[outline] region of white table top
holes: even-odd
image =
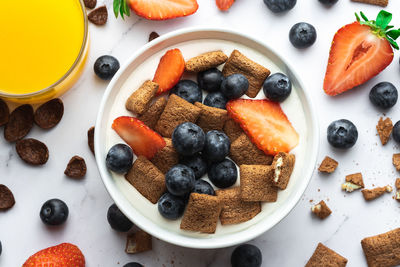
[[[360,192],[349,194],[342,192],[340,187],[345,175],[361,171],[367,188],[389,184],[393,185],[397,174],[391,162],[392,153],[400,151],[392,139],[386,146],[382,147],[376,134],[375,125],[382,113],[373,107],[368,98],[369,89],[379,81],[388,81],[400,86],[399,57],[397,52],[393,63],[381,74],[357,89],[338,97],[328,97],[323,93],[322,84],[331,41],[334,33],[342,26],[354,20],[353,12],[363,10],[372,19],[381,8],[342,0],[331,8],[325,8],[316,0],[305,1],[299,0],[294,9],[283,15],[275,15],[268,10],[261,0],[238,0],[227,13],[221,13],[212,1],[199,0],[200,8],[195,15],[185,18],[159,22],[140,19],[134,15],[124,21],[113,17],[111,1],[105,1],[109,11],[109,21],[102,27],[90,25],[91,48],[89,60],[82,78],[63,98],[66,112],[60,124],[50,131],[45,132],[35,127],[29,136],[46,142],[50,151],[50,159],[44,167],[29,167],[17,157],[14,147],[0,137],[0,183],[7,185],[15,194],[16,204],[10,211],[0,213],[0,239],[3,245],[3,252],[0,258],[0,266],[10,267],[19,266],[32,254],[43,248],[65,242],[70,242],[79,246],[84,253],[89,267],[100,266],[121,266],[130,261],[137,261],[147,266],[230,266],[230,255],[233,248],[213,250],[197,250],[182,248],[157,240],[153,242],[153,251],[135,255],[127,255],[124,251],[126,236],[111,230],[106,219],[107,208],[113,203],[105,189],[98,173],[94,158],[87,146],[86,131],[94,123],[101,98],[108,83],[100,80],[93,73],[93,64],[96,58],[104,54],[112,54],[123,64],[129,55],[146,43],[150,32],[155,31],[161,34],[185,27],[194,26],[226,27],[257,36],[282,53],[298,71],[311,94],[319,116],[321,138],[320,142],[319,163],[326,154],[334,157],[340,164],[336,172],[328,177],[315,172],[308,188],[295,209],[278,225],[253,241],[263,252],[263,267],[304,266],[319,241],[323,243],[349,259],[348,267],[366,265],[360,243],[362,238],[391,230],[399,225],[400,204],[389,194],[369,203],[365,202]],[[344,118],[354,122],[358,128],[359,138],[356,146],[345,152],[333,150],[326,141],[326,128],[331,121]],[[62,227],[49,229],[40,221],[39,212],[42,203],[51,198],[60,198],[68,204],[71,213],[66,223]],[[292,25],[301,21],[309,22],[316,27],[318,36],[315,44],[307,50],[296,50],[288,40],[288,32]],[[88,172],[84,180],[76,181],[66,178],[63,173],[68,160],[76,154],[86,158]],[[332,210],[332,215],[322,222],[311,215],[310,207],[321,199],[325,200]],[[400,119],[398,104],[386,113],[395,122]],[[391,0],[388,11],[400,10],[400,2]],[[393,20],[394,25],[400,26],[400,14],[396,13]]]

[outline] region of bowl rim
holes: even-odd
[[[126,211],[131,204],[119,191],[115,184],[113,185],[112,176],[108,174],[108,171],[103,157],[96,156],[96,161],[104,186],[115,203],[126,216],[136,225],[153,236],[168,243],[184,247],[200,249],[211,249],[227,247],[246,242],[259,236],[269,230],[276,225],[289,214],[292,209],[296,206],[304,193],[313,175],[319,149],[319,126],[316,112],[309,93],[305,89],[304,85],[293,67],[282,55],[265,43],[258,39],[241,32],[220,27],[188,27],[167,33],[144,45],[130,56],[117,72],[107,87],[101,101],[96,121],[94,140],[95,152],[100,151],[101,141],[99,132],[102,124],[108,122],[102,121],[106,104],[110,94],[122,75],[132,62],[143,53],[149,49],[156,46],[166,40],[182,35],[198,32],[210,32],[234,35],[247,40],[267,49],[279,59],[287,68],[297,80],[309,110],[309,117],[312,127],[308,129],[310,137],[314,137],[312,151],[308,151],[309,159],[306,161],[310,163],[306,166],[305,177],[298,188],[293,194],[292,198],[288,200],[290,203],[284,207],[284,212],[280,211],[280,216],[276,216],[269,224],[262,226],[262,220],[256,224],[241,231],[213,238],[212,234],[209,238],[199,238],[180,235],[162,228],[152,221],[139,213],[136,209],[131,209],[130,214]]]

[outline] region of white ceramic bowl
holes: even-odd
[[[276,52],[260,41],[246,35],[229,30],[220,29],[189,28],[168,33],[145,45],[128,59],[111,81],[103,97],[96,123],[95,140],[96,161],[102,178],[106,188],[117,205],[126,216],[139,227],[154,236],[164,241],[185,247],[206,249],[231,246],[248,241],[262,234],[278,223],[292,210],[303,194],[311,178],[316,161],[319,142],[319,134],[316,116],[309,97],[299,77],[285,60]],[[160,56],[168,49],[172,47],[182,48],[185,59],[200,53],[196,52],[190,56],[190,46],[196,46],[198,50],[209,51],[214,48],[210,40],[221,42],[223,47],[227,44],[238,46],[240,50],[250,50],[243,53],[251,58],[257,55],[266,59],[272,72],[281,71],[287,75],[292,82],[294,88],[291,97],[295,100],[286,100],[289,104],[283,104],[283,108],[294,125],[303,128],[300,132],[300,149],[295,152],[297,159],[295,169],[287,189],[279,193],[278,202],[263,204],[263,211],[249,222],[234,226],[218,226],[216,234],[207,235],[201,234],[194,234],[179,230],[179,221],[171,225],[157,213],[156,207],[139,194],[122,176],[117,176],[108,171],[105,164],[105,159],[109,147],[118,142],[122,142],[111,128],[112,120],[118,116],[130,114],[124,108],[123,100],[146,79],[151,79],[157,66]],[[152,69],[148,71],[143,63],[151,60]],[[298,126],[297,118],[302,121],[302,125]],[[136,76],[132,79],[131,74],[135,71]]]

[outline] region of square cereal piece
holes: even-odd
[[[376,5],[380,6],[385,7],[388,5],[389,0],[351,0],[354,2],[358,2],[367,4]]]
[[[165,108],[156,124],[155,129],[160,134],[165,137],[171,137],[172,133],[176,126],[184,122],[190,122],[195,123],[200,115],[201,109],[192,104],[188,102],[182,98],[172,93],[169,98]]]
[[[272,181],[274,174],[274,169],[272,166],[260,165],[240,165],[240,178],[241,200],[248,202],[258,201],[269,202],[276,202],[277,198],[277,188],[273,185]]]
[[[238,137],[235,141],[231,143],[230,156],[233,161],[238,165],[271,165],[273,160],[273,156],[265,154],[262,150],[258,149],[256,145],[255,146],[244,132],[240,137]]]
[[[138,231],[128,236],[127,237],[127,241],[125,250],[127,254],[134,254],[147,251],[152,250],[152,236],[145,232],[141,230]]]
[[[274,172],[273,176],[270,176],[272,184],[278,188],[282,190],[286,189],[287,186],[294,168],[295,162],[295,155],[286,153],[284,152],[279,152],[277,155],[276,154],[272,163],[272,167],[274,168]]]
[[[185,65],[185,69],[190,72],[199,72],[207,70],[218,66],[226,62],[228,58],[229,57],[220,50],[217,51],[213,51],[201,54],[202,55],[197,56],[186,61]]]
[[[343,184],[342,185],[342,190],[344,190],[348,192],[352,192],[355,190],[362,188],[364,188],[363,178],[361,173],[354,173],[356,174],[347,175],[345,181],[347,181]]]
[[[319,172],[329,173],[333,173],[336,169],[338,166],[338,162],[335,160],[327,156],[326,156],[322,162],[321,163],[318,169]]]
[[[174,148],[172,142],[173,141],[169,138],[164,138],[165,142],[166,142],[166,146],[157,152],[154,157],[150,160],[161,172],[165,174],[171,167],[179,163],[179,156],[177,152]]]
[[[127,100],[125,105],[127,110],[131,111],[134,113],[139,114],[139,115],[144,113],[152,99],[155,95],[158,89],[158,84],[149,80],[147,80],[134,92],[131,95]]]
[[[183,216],[180,226],[181,229],[185,230],[211,234],[215,233],[217,225],[221,210],[221,205],[220,201],[218,197],[204,194],[192,193],[190,196],[188,204]]]
[[[229,138],[232,144],[239,136],[241,136],[244,132],[240,126],[234,120],[230,118],[228,118],[225,123],[223,130],[225,133]]]
[[[400,265],[400,227],[393,230],[385,233],[370,237],[364,238],[361,242],[362,247],[369,267],[381,267],[396,266]]]
[[[384,121],[382,117],[381,117],[378,122],[377,126],[376,127],[379,137],[381,141],[382,145],[385,145],[388,141],[392,131],[393,127],[393,126],[392,122],[390,118],[386,118]]]
[[[239,73],[243,75],[248,79],[249,83],[249,87],[246,93],[246,95],[252,98],[256,97],[258,93],[261,89],[265,79],[269,76],[270,72],[267,68],[253,61],[242,54],[238,50],[234,50],[231,54],[224,67],[222,72],[225,77],[235,73]]]
[[[322,199],[318,204],[314,205],[311,209],[312,213],[314,214],[321,219],[324,219],[329,216],[332,212],[330,209]]]
[[[156,101],[152,103],[149,107],[142,115],[138,117],[138,119],[145,123],[149,128],[154,129],[154,128],[162,113],[167,103],[167,99],[165,97],[161,97],[156,100]]]
[[[397,171],[400,171],[400,153],[396,154],[393,154],[392,161],[392,162],[395,167]]]
[[[397,178],[395,182],[395,186],[397,190],[400,190],[400,178]]]
[[[362,193],[365,200],[368,201],[373,200],[381,196],[386,192],[390,193],[393,190],[391,186],[388,185],[383,187],[378,187],[371,189],[365,189],[361,190]]]
[[[241,199],[240,192],[240,187],[233,187],[233,188],[218,190],[216,192],[217,197],[220,199],[222,206],[222,210],[220,215],[221,225],[227,225],[241,223],[248,221],[255,217],[259,213],[261,212],[261,202],[245,202]]]
[[[306,267],[344,267],[348,264],[347,263],[348,260],[340,255],[334,251],[325,246],[321,243],[319,243],[316,249],[311,257],[305,266]]]
[[[206,106],[201,103],[197,102],[193,104],[201,109],[201,110],[200,114],[197,120],[196,124],[203,129],[204,132],[206,133],[211,130],[217,130],[222,131],[225,123],[228,118],[226,110],[218,108]]]
[[[154,204],[157,203],[158,200],[166,190],[165,179],[164,174],[155,166],[148,160],[144,156],[139,156],[134,163],[130,170],[125,176],[129,183],[135,187],[141,194]]]

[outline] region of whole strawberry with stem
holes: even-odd
[[[324,91],[329,95],[334,96],[349,90],[366,82],[378,74],[392,62],[393,58],[393,48],[397,50],[400,48],[395,41],[400,35],[400,29],[393,29],[394,27],[389,24],[392,18],[392,14],[383,10],[379,12],[376,20],[370,20],[360,11],[360,15],[363,20],[356,14],[357,21],[344,26],[338,30],[333,39],[323,86]]]

